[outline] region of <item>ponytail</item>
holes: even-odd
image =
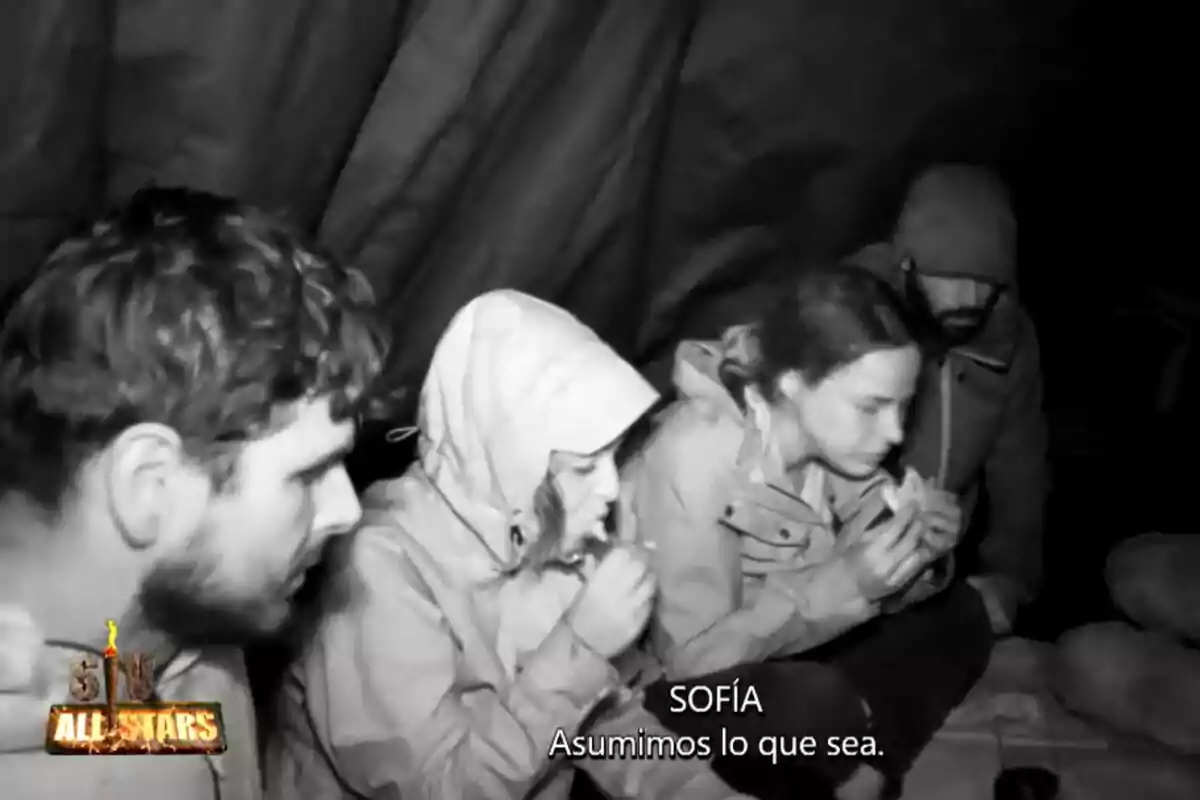
[[[730,394],[741,411],[745,412],[745,389],[760,384],[763,362],[757,326],[752,323],[729,327],[722,336],[721,342],[722,358],[718,366],[718,377],[722,384]]]

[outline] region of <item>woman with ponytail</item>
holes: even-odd
[[[716,758],[717,774],[756,797],[884,798],[984,668],[991,644],[988,620],[977,594],[953,581],[951,553],[961,528],[957,503],[914,477],[896,481],[881,465],[903,437],[905,416],[922,364],[917,334],[890,286],[863,269],[835,264],[804,271],[779,290],[777,302],[756,321],[730,329],[719,342],[682,342],[673,373],[679,398],[663,412],[656,430],[624,473],[623,527],[652,546],[660,593],[649,637],[666,677],[648,690],[647,705],[669,727],[685,735],[743,735],[751,743],[745,756]],[[679,707],[680,687],[731,685],[736,680],[743,698],[753,686],[764,713],[702,713]],[[759,742],[814,736],[815,754],[771,759]],[[855,751],[844,745],[844,736],[859,736]]]

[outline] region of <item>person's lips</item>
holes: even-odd
[[[323,555],[323,548],[314,548],[311,552],[307,553],[297,564],[294,569],[293,574],[289,577],[288,585],[293,591],[303,584],[309,572],[320,563]]]
[[[298,564],[296,570],[298,574],[304,574],[317,564],[320,560],[321,556],[321,552],[319,549],[304,556]]]

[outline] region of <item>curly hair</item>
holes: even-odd
[[[190,455],[209,466],[218,487],[230,476],[229,456],[245,441],[269,432],[278,406],[306,397],[331,396],[336,419],[386,415],[388,400],[377,388],[390,342],[374,318],[372,289],[361,274],[338,263],[283,220],[232,199],[190,189],[148,187],[79,236],[64,241],[9,306],[0,335],[0,492],[21,492],[48,509],[58,509],[81,464],[132,424],[157,421],[178,431]]]

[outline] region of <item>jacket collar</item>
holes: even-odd
[[[797,470],[788,470],[769,457],[762,433],[749,416],[742,414],[741,421],[744,437],[737,456],[737,471],[746,485],[766,488],[782,494],[790,500],[799,501],[805,509],[812,512],[814,523],[829,524],[834,518],[827,480],[828,473],[820,465],[812,464]]]

